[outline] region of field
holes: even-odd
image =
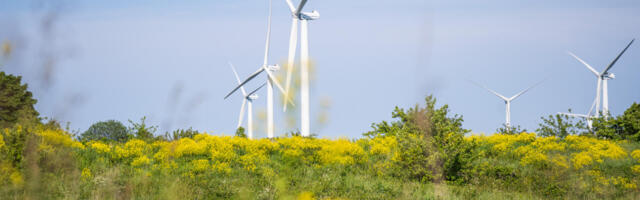
[[[469,167],[460,171],[458,179],[437,178],[435,174],[419,178],[403,172],[414,170],[407,168],[402,141],[394,136],[366,137],[354,140],[305,138],[296,136],[283,138],[250,140],[242,137],[214,136],[202,133],[190,138],[148,141],[132,139],[125,142],[77,141],[68,133],[59,129],[20,126],[2,131],[0,180],[2,184],[0,195],[14,199],[218,199],[222,198],[245,199],[521,199],[546,199],[550,198],[585,199],[617,198],[634,199],[639,195],[640,171],[640,143],[605,140],[582,136],[569,136],[563,139],[552,137],[538,137],[531,132],[514,135],[466,136],[463,141],[472,146],[475,157]],[[430,168],[434,172],[443,170]]]

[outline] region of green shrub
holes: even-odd
[[[114,120],[110,120],[106,121],[103,121],[95,123],[87,130],[81,134],[79,139],[83,141],[96,140],[100,140],[121,142],[125,142],[132,136],[128,133],[128,129],[121,122]]]
[[[450,110],[446,104],[436,109],[436,99],[432,96],[425,97],[425,107],[416,106],[407,110],[396,107],[392,114],[392,117],[399,120],[389,123],[385,121],[371,126],[375,130],[362,134],[369,137],[394,136],[398,137],[399,151],[399,156],[396,162],[396,167],[402,176],[410,177],[424,181],[426,180],[438,182],[442,180],[461,182],[465,182],[465,171],[471,168],[470,165],[476,157],[473,149],[473,145],[464,140],[464,135],[470,131],[462,127],[463,117],[458,115],[449,116]]]

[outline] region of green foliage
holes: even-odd
[[[624,133],[624,137],[630,140],[636,141],[640,141],[640,104],[634,102],[624,113],[623,115],[618,117],[619,125],[622,129]]]
[[[7,74],[4,72],[0,72],[0,128],[8,128],[17,123],[29,123],[38,122],[39,113],[33,108],[37,101],[33,97],[32,93],[28,89],[27,84],[21,84],[21,76],[15,76]]]
[[[157,126],[149,126],[145,123],[146,117],[142,117],[140,123],[133,122],[132,120],[129,120],[129,123],[131,123],[131,125],[130,129],[133,134],[136,138],[141,139],[146,141],[153,140],[155,131],[157,131]]]
[[[398,138],[398,143],[400,151],[396,164],[397,170],[401,176],[407,176],[424,181],[426,180],[438,182],[442,180],[455,181],[464,181],[465,171],[470,168],[470,164],[476,157],[473,151],[473,145],[464,141],[464,135],[470,131],[462,128],[463,117],[458,115],[449,116],[449,108],[446,104],[439,108],[436,108],[436,99],[431,95],[425,98],[425,107],[416,106],[407,110],[396,107],[392,114],[392,117],[400,120],[389,123],[385,121],[371,126],[375,130],[362,134],[369,137],[394,136]]]
[[[640,141],[640,104],[634,102],[622,115],[615,117],[610,116],[606,117],[595,118],[593,124],[594,130],[597,137],[607,139],[625,139],[635,141]]]
[[[238,128],[235,133],[236,138],[237,137],[240,137],[247,138],[247,135],[246,135],[244,127],[238,127]]]
[[[14,127],[5,129],[2,133],[2,137],[3,137],[5,145],[1,149],[0,153],[3,161],[8,161],[12,166],[20,169],[23,157],[23,152],[27,135],[27,129],[21,126],[16,126]]]
[[[540,117],[544,121],[539,124],[539,128],[536,130],[538,135],[545,136],[555,136],[561,138],[563,138],[569,135],[575,135],[588,133],[590,131],[586,128],[586,124],[581,120],[576,121],[576,117],[560,114],[556,114],[554,115],[550,115],[547,117]],[[571,112],[571,110],[568,111]]]
[[[519,134],[523,132],[527,132],[527,130],[520,127],[522,126],[518,125],[512,125],[509,127],[506,126],[506,124],[503,124],[500,128],[496,129],[496,133],[512,135],[517,134]]]
[[[178,129],[171,132],[172,133],[166,132],[163,139],[170,141],[178,140],[184,138],[193,138],[196,134],[200,133],[196,130],[194,130],[191,128],[187,129]]]
[[[121,122],[114,120],[109,120],[107,121],[103,121],[95,123],[89,127],[90,128],[80,135],[79,139],[83,141],[96,140],[113,141],[122,142],[126,142],[131,136],[128,131],[127,127],[124,126]]]

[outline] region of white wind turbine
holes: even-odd
[[[289,45],[288,59],[287,66],[286,87],[285,98],[288,98],[288,92],[290,87],[292,71],[294,66],[297,42],[298,20],[301,25],[301,53],[300,57],[301,61],[301,67],[300,71],[301,81],[300,89],[301,105],[301,136],[310,136],[309,101],[309,76],[308,72],[309,68],[309,58],[308,35],[308,21],[319,19],[320,15],[317,11],[307,12],[301,12],[308,0],[301,0],[301,1],[296,8],[290,0],[285,0],[292,14],[292,22]],[[285,103],[284,110],[285,112],[288,106]]]
[[[264,71],[267,75],[267,135],[269,139],[274,137],[273,107],[273,85],[277,86],[277,87],[282,93],[286,93],[284,89],[278,83],[276,79],[272,72],[280,69],[279,65],[268,65],[268,60],[270,44],[271,26],[271,0],[269,2],[269,12],[267,30],[267,36],[265,47],[265,52],[264,56],[263,65],[255,72],[242,82],[230,92],[225,96],[225,99],[251,80]],[[293,104],[294,103],[287,98],[286,100]]]
[[[596,118],[596,114],[592,114],[593,108],[594,108],[597,101],[597,99],[594,99],[594,101],[591,106],[589,112],[586,114],[580,114],[570,113],[558,112],[558,114],[566,115],[569,116],[574,117],[578,117],[582,118],[586,120],[588,129],[593,132],[593,119]]]
[[[268,83],[264,83],[259,87],[251,92],[252,93],[247,93],[244,88],[245,87],[241,87],[241,91],[243,96],[243,101],[240,112],[239,117],[237,128],[241,127],[243,121],[245,105],[246,105],[247,109],[247,113],[248,117],[247,122],[247,136],[249,139],[253,139],[253,131],[252,104],[254,100],[258,99],[258,94],[254,94],[260,89],[266,85]],[[233,72],[238,83],[240,85],[241,81],[234,66],[230,63]]]
[[[509,98],[506,97],[486,87],[485,86],[472,81],[472,83],[473,83],[487,90],[497,96],[503,100],[504,100],[506,107],[506,118],[505,125],[509,130],[511,127],[511,115],[510,108],[511,102],[517,98],[518,97],[525,93],[529,90],[543,82],[545,80],[543,80],[518,93],[513,96]]]
[[[636,39],[632,39],[631,41],[605,69],[605,70],[601,72],[597,72],[594,68],[584,61],[569,51],[568,53],[572,56],[587,67],[597,78],[596,99],[596,115],[604,115],[605,118],[608,117],[609,112],[608,95],[608,83],[607,83],[609,79],[614,79],[616,75],[608,72],[634,41]],[[601,100],[602,102],[602,111],[600,111],[600,106]],[[602,93],[602,101],[601,99],[601,92]]]

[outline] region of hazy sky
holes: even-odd
[[[512,123],[534,131],[541,117],[571,108],[578,113],[586,113],[595,97],[596,77],[581,64],[566,53],[572,51],[600,71],[617,55],[632,38],[640,38],[640,1],[631,0],[623,1],[449,1],[398,0],[364,1],[310,0],[305,10],[318,10],[322,16],[319,20],[310,22],[310,54],[316,65],[316,78],[311,91],[312,131],[323,137],[357,137],[369,130],[372,123],[390,119],[394,106],[408,107],[422,102],[426,94],[434,94],[440,103],[448,103],[453,113],[464,115],[464,126],[476,133],[493,133],[504,121],[504,101],[465,80],[469,79],[484,84],[502,94],[510,96],[543,79],[549,79],[512,103]],[[39,101],[36,107],[42,115],[70,122],[71,129],[84,131],[94,122],[111,119],[125,122],[147,116],[150,124],[160,126],[161,130],[191,127],[214,134],[233,134],[241,102],[240,94],[223,101],[224,95],[234,87],[235,81],[226,62],[233,61],[242,76],[247,76],[262,64],[268,0],[162,1],[107,1],[103,3],[87,3],[83,1],[68,1],[59,9],[50,29],[43,29],[43,9],[33,2],[0,0],[0,39],[14,42],[14,53],[3,70],[23,76]],[[621,114],[632,102],[640,100],[640,41],[636,41],[613,68],[616,79],[609,81],[610,108],[613,115]],[[290,16],[284,0],[275,0],[274,5],[271,63],[283,63],[287,56]],[[283,112],[275,112],[277,133],[289,132],[295,129],[285,128]],[[265,110],[266,90],[262,90],[254,110]],[[56,58],[54,68],[43,67],[43,57]],[[322,112],[328,113],[328,122],[322,125],[316,122]],[[52,74],[48,82],[43,74]],[[264,130],[258,130],[258,136],[264,136]],[[256,82],[248,87],[252,88],[262,83]]]

